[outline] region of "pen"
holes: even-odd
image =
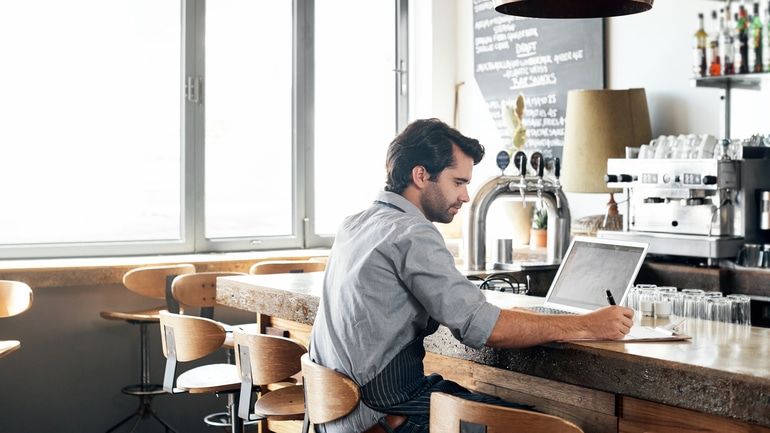
[[[616,305],[616,303],[612,294],[610,290],[608,288],[606,291],[607,300],[610,306],[611,305]]]

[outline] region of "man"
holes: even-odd
[[[477,140],[469,138],[436,119],[415,121],[393,140],[388,149],[386,186],[369,209],[345,219],[337,235],[326,270],[322,300],[311,334],[310,356],[316,362],[346,374],[361,386],[361,404],[345,418],[318,427],[319,432],[362,432],[376,425],[386,432],[427,432],[430,393],[438,391],[482,401],[488,400],[434,374],[426,377],[423,368],[423,338],[436,331],[439,324],[446,325],[460,342],[474,348],[489,346],[503,348],[527,347],[551,341],[582,338],[622,339],[632,325],[632,310],[617,306],[609,307],[581,316],[544,316],[521,310],[502,310],[486,302],[482,292],[456,270],[453,258],[433,222],[449,223],[469,199],[467,187],[471,180],[473,166],[482,160],[484,150]]]

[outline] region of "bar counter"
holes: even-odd
[[[598,427],[585,430],[631,432],[652,430],[650,425],[661,427],[659,431],[690,431],[690,424],[677,426],[677,419],[706,417],[696,422],[701,431],[770,432],[770,403],[770,329],[688,319],[682,329],[692,340],[661,342],[558,342],[526,349],[508,350],[489,348],[475,350],[462,345],[444,327],[427,339],[425,345],[428,352],[439,356],[432,360],[446,369],[442,374],[476,390],[549,407],[556,414],[585,411],[584,422]],[[217,288],[217,303],[310,326],[318,309],[323,273],[229,277],[219,278]],[[488,300],[504,309],[542,304],[543,298],[485,291]],[[668,420],[656,421],[657,417],[666,418],[668,408],[672,411]],[[561,399],[553,394],[562,392],[572,395]]]

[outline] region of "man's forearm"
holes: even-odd
[[[557,315],[542,315],[520,310],[511,310],[503,309],[487,342],[488,346],[503,348],[519,348],[532,346],[552,341],[583,338],[587,338],[586,320],[581,316]]]

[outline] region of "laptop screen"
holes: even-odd
[[[614,241],[575,238],[558,272],[546,298],[546,302],[590,310],[594,310],[608,305],[606,290],[609,289],[617,303],[621,303],[627,289],[633,282],[646,254],[646,244]]]

